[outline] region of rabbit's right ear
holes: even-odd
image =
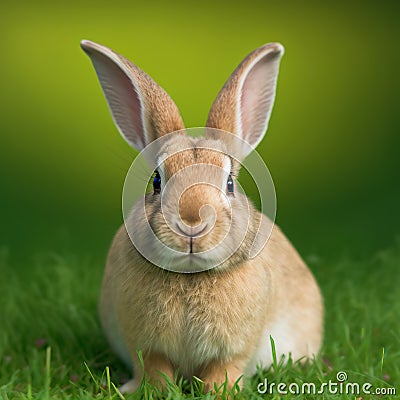
[[[115,123],[118,129],[127,142],[140,151],[151,142],[164,134],[183,129],[184,125],[177,107],[168,94],[145,73],[126,59],[106,47],[90,41],[82,40],[81,46],[91,59],[98,77]]]

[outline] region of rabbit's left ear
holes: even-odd
[[[210,110],[207,122],[207,127],[221,129],[235,134],[249,144],[240,156],[240,158],[246,157],[252,149],[256,147],[264,136],[267,129],[275,97],[277,79],[278,75],[280,60],[284,52],[283,46],[278,43],[269,43],[257,49],[248,55],[240,64],[232,74],[219,93]]]

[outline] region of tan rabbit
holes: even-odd
[[[235,190],[239,163],[248,155],[250,147],[238,148],[234,139],[239,138],[254,148],[261,141],[266,131],[274,100],[279,66],[284,47],[277,43],[266,44],[249,54],[236,69],[220,92],[209,113],[207,127],[230,132],[227,136],[210,133],[203,138],[193,138],[184,134],[184,126],[177,108],[167,93],[139,68],[104,46],[83,40],[80,45],[92,60],[114,120],[121,134],[136,149],[141,150],[159,138],[164,138],[154,161],[162,186],[136,203],[129,216],[114,238],[106,265],[99,308],[102,326],[112,347],[125,362],[133,367],[134,378],[121,388],[127,393],[138,389],[144,375],[136,352],[142,351],[146,377],[154,382],[163,383],[160,372],[173,379],[175,371],[189,380],[195,375],[204,381],[208,390],[223,383],[227,375],[229,388],[243,375],[249,376],[255,373],[257,365],[268,367],[272,361],[270,335],[274,339],[278,358],[291,354],[293,360],[311,358],[318,353],[321,344],[323,307],[319,289],[311,273],[297,252],[278,227],[253,207],[244,194]],[[184,265],[188,268],[205,265],[194,273],[173,272],[174,268],[163,269],[148,260],[139,249],[142,245],[170,266]],[[253,245],[261,249],[255,257],[248,256]],[[162,258],[166,248],[176,252],[166,255]]]

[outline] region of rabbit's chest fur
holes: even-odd
[[[190,274],[179,274],[157,271],[154,275],[148,273],[134,279],[134,290],[125,291],[124,314],[129,313],[129,318],[123,317],[123,332],[130,332],[131,337],[127,338],[135,347],[144,350],[149,349],[166,355],[182,373],[189,376],[206,363],[214,359],[227,360],[233,355],[249,350],[260,335],[267,311],[268,295],[268,283],[264,269],[248,265],[244,265],[234,270],[223,273],[218,272]]]

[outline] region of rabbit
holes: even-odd
[[[154,162],[158,169],[153,193],[147,193],[134,205],[128,218],[115,235],[107,259],[99,303],[101,325],[114,351],[132,369],[133,378],[120,388],[122,392],[134,392],[140,385],[144,374],[153,384],[165,385],[163,375],[173,380],[177,374],[190,381],[195,375],[205,383],[205,390],[211,390],[227,381],[228,388],[243,384],[243,379],[254,374],[258,366],[269,367],[273,361],[270,337],[274,339],[276,358],[291,356],[293,360],[310,360],[319,353],[323,332],[323,302],[319,288],[312,274],[296,250],[279,228],[255,208],[243,193],[235,191],[240,163],[264,138],[274,102],[279,65],[284,49],[280,43],[269,43],[251,52],[238,66],[220,91],[209,112],[206,128],[225,131],[228,135],[193,138],[185,134],[185,127],[177,107],[167,93],[144,72],[122,56],[99,44],[84,39],[80,45],[92,61],[114,121],[123,138],[139,152],[155,141],[165,137]],[[158,246],[165,246],[181,253],[175,264],[195,265],[204,252],[213,249],[215,257],[222,255],[212,267],[189,273],[162,268],[143,256],[129,234],[131,230],[138,235],[138,244],[153,246],[153,252],[162,252]],[[183,183],[188,187],[178,197],[173,189]],[[249,248],[255,245],[260,248],[255,257],[249,257]],[[233,145],[236,138],[250,145],[241,147]],[[233,245],[239,235],[245,235],[237,247]],[[212,264],[214,256],[210,256],[203,262]],[[167,261],[173,266],[175,260],[173,254]],[[143,358],[144,369],[139,359],[139,351]],[[195,174],[195,184],[190,185]]]

